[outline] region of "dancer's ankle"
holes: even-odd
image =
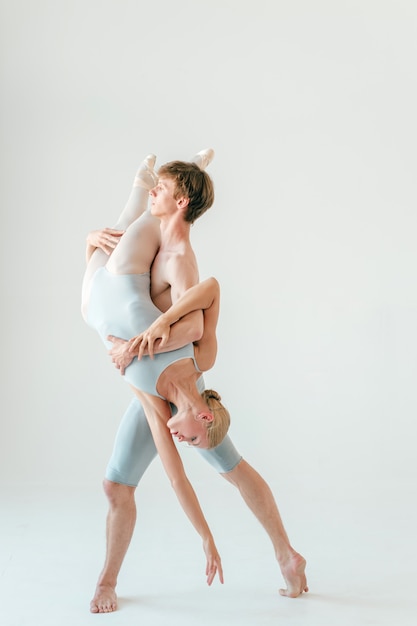
[[[156,156],[150,153],[144,160],[140,166],[137,172],[134,180],[133,187],[141,187],[150,190],[156,186],[158,182],[158,177],[154,169],[155,164],[156,160]]]
[[[213,149],[209,148],[199,151],[191,160],[191,162],[196,163],[200,169],[205,170],[213,159],[215,154]]]

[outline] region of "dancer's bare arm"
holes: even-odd
[[[152,357],[156,350],[165,349],[175,335],[178,325],[185,320],[187,316],[199,310],[203,310],[204,322],[204,328],[201,337],[193,340],[195,345],[195,354],[199,368],[203,371],[210,369],[214,364],[217,352],[216,328],[219,314],[220,300],[220,288],[217,280],[211,277],[187,290],[182,296],[145,331],[130,341],[130,349],[133,353],[138,349],[138,359],[147,353]]]
[[[202,510],[196,494],[185,472],[181,458],[166,424],[171,415],[168,403],[159,398],[138,392],[134,389],[144,408],[154,441],[165,470],[178,499],[184,511],[203,541],[203,546],[206,556],[206,570],[207,582],[210,586],[218,572],[221,583],[223,583],[223,574],[220,556],[215,545],[213,537]]]
[[[156,340],[153,346],[152,356],[159,353],[171,351],[182,347],[190,343],[198,342],[203,337],[203,325],[204,321],[199,310],[199,313],[193,312],[187,315],[175,324],[166,343],[162,347],[160,338]],[[130,350],[134,338],[127,340],[111,335],[106,338],[113,343],[112,347],[109,352],[113,362],[120,371],[121,375],[125,374],[126,369],[137,355],[138,349]],[[149,355],[148,351],[144,349],[142,355]]]

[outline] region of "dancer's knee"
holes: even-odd
[[[104,479],[103,484],[103,488],[106,496],[109,502],[110,506],[115,507],[119,507],[127,504],[128,506],[134,500],[135,488],[130,486],[110,481],[108,479]]]

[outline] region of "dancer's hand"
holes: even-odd
[[[203,546],[206,556],[207,561],[206,568],[207,584],[210,586],[212,583],[217,573],[218,573],[219,579],[222,584],[224,583],[222,566],[221,563],[221,559],[214,543],[213,537],[203,541]]]
[[[119,242],[121,237],[125,231],[121,230],[114,229],[108,228],[104,228],[98,230],[92,231],[88,234],[87,239],[87,244],[92,247],[96,248],[100,248],[106,255],[110,255],[115,248]]]
[[[141,334],[131,340],[130,345],[130,351],[133,352],[137,349],[137,354],[139,361],[147,349],[147,354],[152,358],[154,358],[154,354],[155,342],[159,339],[158,347],[163,347],[169,339],[171,326],[165,319],[163,314],[161,315]]]
[[[106,339],[112,342],[113,346],[108,353],[112,358],[112,362],[115,364],[116,368],[120,370],[121,375],[124,375],[126,369],[134,359],[134,355],[129,351],[130,342],[120,338],[110,335]]]

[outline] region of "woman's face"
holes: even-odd
[[[212,421],[213,417],[210,413],[201,413],[196,416],[190,409],[185,411],[181,411],[168,420],[167,425],[172,435],[177,438],[179,442],[185,442],[192,446],[203,448],[208,448],[207,427],[208,423]]]

